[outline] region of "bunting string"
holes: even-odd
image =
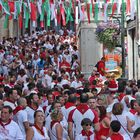
[[[96,0],[96,2],[93,0],[83,0],[85,1],[77,0],[62,0],[58,1],[50,0],[38,0],[37,2],[33,0],[27,0],[26,2],[22,0],[14,1],[7,0],[9,1],[5,3],[5,0],[0,0],[0,10],[5,18],[4,24],[4,28],[7,28],[8,24],[8,20],[14,19],[19,20],[19,27],[22,28],[23,26],[22,22],[25,20],[25,25],[24,23],[25,28],[28,28],[29,20],[31,20],[33,24],[33,26],[36,26],[37,20],[39,16],[40,22],[40,26],[43,27],[45,22],[48,27],[51,25],[51,21],[54,21],[55,25],[56,26],[61,24],[65,27],[69,22],[73,22],[77,24],[80,22],[78,21],[84,21],[87,17],[88,23],[90,23],[92,19],[96,24],[98,22],[99,18],[100,15],[104,15],[104,22],[107,22],[109,18],[115,14],[122,14],[130,15],[130,16],[133,21],[135,14],[137,5],[136,0],[126,0],[126,2],[123,1],[125,0],[104,0],[102,3],[100,0]]]

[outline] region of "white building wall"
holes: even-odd
[[[137,43],[137,45],[140,45],[140,10],[138,10],[138,24],[139,28],[138,33],[139,38],[137,39],[139,39]],[[138,70],[138,79],[140,79],[140,56],[138,56],[137,60],[138,64],[137,62]],[[138,7],[140,7],[140,0],[138,0]],[[137,53],[138,53],[138,52],[137,51]],[[140,52],[139,51],[139,53],[140,53]]]
[[[0,40],[4,37],[6,37],[7,38],[9,33],[7,32],[9,32],[7,27],[6,29],[3,28],[4,24],[5,17],[4,16],[0,18]]]

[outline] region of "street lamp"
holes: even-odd
[[[125,58],[125,49],[124,38],[125,34],[124,23],[124,13],[122,9],[121,16],[121,39],[122,53],[122,78],[125,78],[125,69],[126,65]]]
[[[122,9],[121,16],[121,22],[119,18],[120,17],[114,17],[113,15],[113,18],[116,18],[120,27],[121,39],[122,54],[122,67],[121,65],[122,69],[122,74],[121,78],[124,79],[125,79],[125,69],[126,65],[125,54],[125,41],[124,43],[125,39],[124,41],[125,32],[124,21],[124,13]]]
[[[138,45],[138,53],[140,59],[140,45]]]

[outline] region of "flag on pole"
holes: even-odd
[[[8,2],[9,8],[9,10],[11,15],[9,16],[9,20],[13,19],[12,18],[12,14],[14,13],[15,9],[15,2],[11,1]]]
[[[10,13],[9,12],[9,9],[8,2],[4,2],[3,4],[4,10],[5,8],[4,13],[6,11],[5,15],[4,28],[7,28],[8,26],[8,20],[10,15],[9,15]],[[7,15],[8,12],[9,14],[8,13]]]
[[[95,6],[95,13],[94,11],[95,15],[94,13],[95,17],[94,15],[95,20],[95,23],[99,22],[98,21],[98,16],[99,12],[98,3],[96,3]]]
[[[2,8],[3,9],[5,14],[10,15],[9,8],[8,9],[8,4],[4,4],[7,3],[2,1],[2,0],[0,0],[0,4]]]
[[[36,21],[37,17],[37,13],[35,12],[37,12],[37,8],[35,3],[33,2],[30,3],[31,8],[31,12],[30,16],[31,14],[31,19],[32,21]]]
[[[60,11],[62,18],[62,23],[64,27],[66,25],[65,14],[64,8],[62,4],[60,4]]]
[[[114,0],[112,2],[112,11],[111,18],[113,16],[117,8],[117,2],[118,1]]]
[[[50,6],[50,2],[51,1],[47,0],[46,3],[47,16],[47,26],[50,26],[50,22],[51,14]]]
[[[30,15],[29,14],[29,9],[26,4],[25,2],[23,6],[24,6],[23,9],[24,7],[24,12],[25,24],[25,28],[28,28]]]
[[[131,10],[130,4],[130,0],[127,0],[127,4],[126,13],[129,14],[130,14],[130,8]]]
[[[86,4],[87,10],[88,23],[90,23],[90,3],[88,3]]]

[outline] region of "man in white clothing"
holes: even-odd
[[[1,113],[0,128],[0,140],[24,140],[23,137],[22,133],[18,125],[17,124],[17,123],[10,119],[12,114],[12,108],[9,106],[4,106],[2,109]]]
[[[27,104],[27,102],[25,98],[22,97],[18,99],[17,103],[18,105],[13,112],[15,121],[17,122],[20,128],[20,130],[21,130],[25,140],[26,136],[26,132],[29,127],[29,125],[27,113],[24,109],[26,108]]]
[[[11,88],[9,92],[8,93],[8,98],[4,101],[4,105],[7,106],[8,105],[14,110],[16,107],[16,102],[18,98],[18,94],[16,89],[15,88]]]
[[[34,112],[37,110],[41,110],[43,112],[42,106],[41,108],[38,104],[39,98],[37,94],[35,93],[31,93],[29,96],[30,103],[29,104],[26,108],[25,110],[27,111],[28,119],[30,125],[31,127],[34,123]]]

